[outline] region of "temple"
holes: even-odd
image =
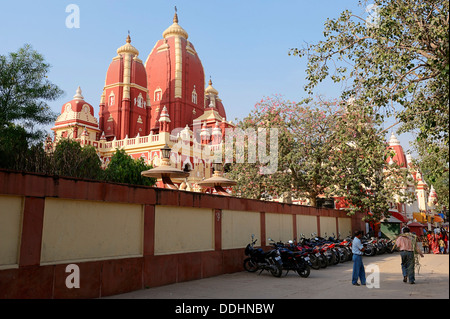
[[[174,181],[179,189],[201,191],[200,184],[206,179],[213,178],[213,153],[220,148],[227,128],[234,128],[233,123],[227,121],[225,108],[219,96],[218,90],[213,87],[212,78],[206,83],[205,74],[201,60],[187,32],[180,26],[177,12],[172,23],[162,34],[162,38],[157,41],[145,61],[141,60],[139,50],[133,46],[130,35],[126,36],[125,44],[118,48],[107,70],[104,87],[100,99],[98,119],[94,116],[94,108],[89,102],[85,101],[79,86],[72,100],[64,104],[53,128],[54,138],[49,140],[47,146],[52,149],[61,138],[70,138],[79,141],[82,146],[89,145],[94,146],[105,168],[108,164],[116,149],[122,149],[133,158],[142,158],[146,163],[156,167],[161,165],[163,158],[161,150],[167,145],[171,150],[170,163],[174,168],[190,173],[188,178]],[[429,220],[437,199],[434,189],[429,189],[418,170],[413,167],[410,155],[406,155],[396,136],[392,133],[389,142],[389,147],[395,154],[388,162],[395,162],[410,174],[415,183],[407,186],[403,192],[415,193],[417,199],[411,204],[402,203],[400,199],[394,198],[390,204],[390,212],[392,217],[403,223],[414,220]],[[345,208],[345,201],[319,198],[323,207],[339,209]],[[306,199],[288,199],[293,204],[310,205]],[[274,200],[285,201],[282,197]]]
[[[162,39],[158,40],[144,62],[139,56],[140,52],[133,46],[129,33],[123,46],[119,47],[107,70],[104,87],[100,100],[98,119],[94,116],[94,109],[90,103],[85,101],[80,86],[71,101],[64,104],[53,128],[54,133],[53,146],[62,138],[72,138],[84,145],[94,146],[105,167],[116,149],[124,149],[132,158],[143,158],[145,162],[157,167],[162,159],[161,150],[166,144],[172,148],[171,163],[177,168],[191,172],[186,187],[194,189],[197,182],[212,176],[212,163],[204,153],[211,154],[211,145],[219,144],[225,133],[225,129],[234,126],[226,120],[226,112],[218,91],[214,88],[211,78],[206,86],[203,66],[195,47],[188,39],[188,33],[180,26],[176,12],[172,24],[162,33]],[[188,148],[182,144],[190,143]]]

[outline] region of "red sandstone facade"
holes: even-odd
[[[105,84],[100,100],[98,121],[94,114],[94,110],[91,104],[84,100],[80,87],[71,102],[65,103],[53,129],[55,136],[48,144],[49,150],[61,138],[70,138],[78,140],[82,145],[91,145],[96,148],[100,157],[106,166],[117,148],[124,149],[132,158],[143,158],[145,162],[157,167],[162,157],[160,150],[166,144],[171,148],[183,138],[192,146],[192,150],[182,152],[174,150],[172,156],[178,161],[172,164],[182,169],[187,166],[195,170],[187,180],[188,190],[200,189],[195,183],[211,176],[210,161],[202,156],[205,146],[219,144],[225,134],[225,129],[234,126],[226,120],[226,112],[218,91],[212,85],[212,80],[206,87],[203,65],[197,52],[187,33],[178,23],[178,17],[176,13],[172,24],[163,33],[163,38],[158,40],[144,62],[140,58],[138,49],[133,46],[129,34],[124,45],[117,49],[117,54],[112,60],[106,73]]]

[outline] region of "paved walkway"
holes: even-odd
[[[363,258],[369,285],[359,287],[351,285],[352,261],[318,270],[312,270],[309,278],[302,278],[296,274],[291,272],[286,276],[275,278],[266,271],[261,274],[242,272],[225,275],[142,290],[104,298],[105,299],[117,298],[122,299],[300,299],[304,298],[329,299],[371,299],[375,298],[392,299],[406,299],[410,298],[425,299],[449,299],[449,255],[426,255],[421,260],[421,267],[419,273],[416,272],[416,285],[404,284],[400,266],[400,253],[395,253]],[[370,269],[376,269],[377,266],[379,270],[379,288],[369,288],[371,284],[377,284],[375,273]],[[369,276],[373,278],[370,285]]]

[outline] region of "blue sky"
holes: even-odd
[[[280,94],[287,100],[298,101],[307,95],[304,91],[306,60],[287,55],[290,48],[300,47],[305,43],[316,43],[323,39],[323,25],[327,18],[337,18],[343,10],[349,9],[359,15],[365,15],[365,8],[358,5],[358,0],[320,0],[316,1],[298,0],[247,0],[243,1],[231,0],[179,0],[141,1],[107,0],[74,0],[10,1],[0,0],[0,54],[4,55],[17,49],[28,43],[45,57],[52,67],[48,78],[66,92],[62,98],[50,104],[53,110],[59,112],[63,104],[72,99],[77,87],[81,86],[85,100],[94,106],[97,115],[107,69],[118,48],[124,44],[129,29],[132,39],[132,43],[140,52],[140,57],[144,62],[157,40],[162,39],[162,32],[173,23],[174,5],[178,7],[179,24],[186,30],[202,61],[207,81],[210,76],[226,108],[228,120],[246,117],[257,102],[267,95]],[[80,28],[66,28],[66,19],[69,15],[65,7],[74,3],[80,8]],[[317,93],[331,99],[339,97],[341,86],[328,81],[317,88]],[[411,135],[403,134],[399,138],[405,151],[410,148]]]

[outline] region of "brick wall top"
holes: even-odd
[[[141,204],[146,205],[164,205],[220,209],[274,213],[297,214],[317,216],[348,217],[345,212],[338,210],[297,205],[216,195],[182,191],[143,186],[137,186],[125,184],[109,183],[98,181],[46,175],[37,173],[27,173],[0,169],[0,195],[11,195],[43,198],[48,197],[81,200],[86,200]]]

